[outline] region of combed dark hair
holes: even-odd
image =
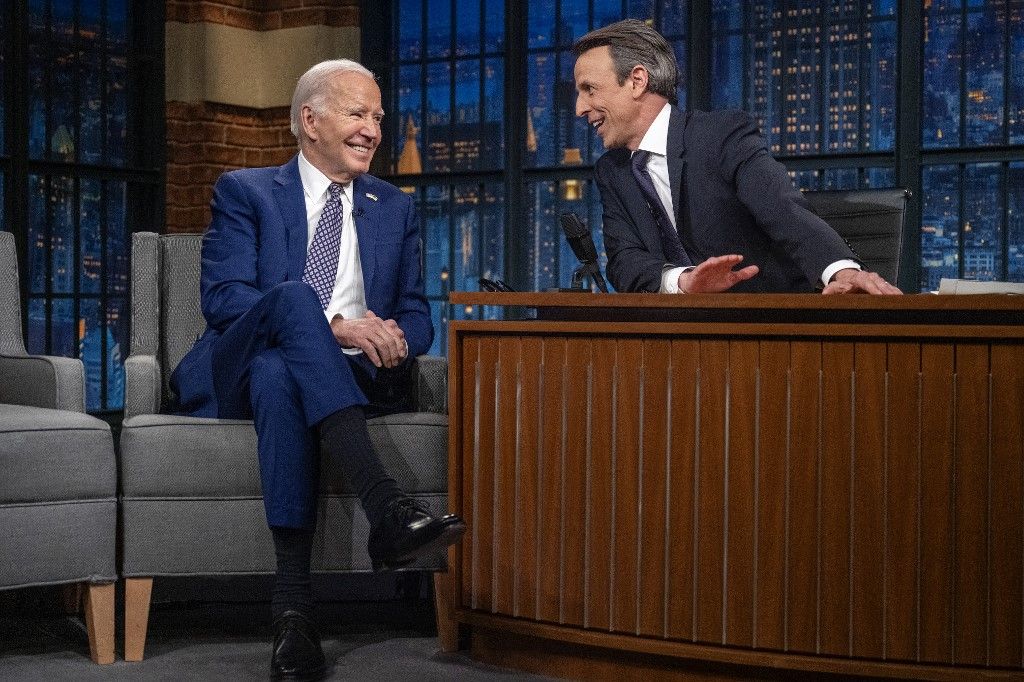
[[[666,98],[674,105],[678,103],[676,89],[679,73],[674,54],[668,42],[656,31],[645,23],[635,19],[627,19],[593,30],[577,40],[572,49],[576,58],[592,49],[604,46],[609,46],[619,84],[623,84],[635,65],[643,66],[649,74],[649,90]]]

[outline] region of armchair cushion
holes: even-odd
[[[0,403],[5,403],[81,412],[85,412],[84,383],[84,369],[81,361],[73,358],[32,355],[0,355],[0,376],[3,380],[0,384]]]

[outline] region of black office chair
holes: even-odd
[[[828,223],[847,243],[867,269],[876,272],[889,282],[897,282],[899,271],[905,211],[910,192],[900,188],[886,189],[805,191],[804,195],[812,211]]]

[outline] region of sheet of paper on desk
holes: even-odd
[[[1024,283],[997,281],[980,281],[945,278],[941,278],[938,294],[1024,294]]]

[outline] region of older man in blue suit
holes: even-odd
[[[822,290],[826,293],[864,292],[892,295],[900,291],[874,273],[865,272],[841,238],[809,209],[782,166],[771,157],[754,121],[745,112],[686,112],[675,107],[678,71],[673,51],[664,38],[642,21],[626,20],[597,29],[581,37],[573,47],[577,59],[574,72],[578,94],[576,112],[593,126],[608,150],[595,165],[595,177],[601,193],[608,277],[619,291],[686,293],[727,291],[792,292]],[[742,260],[751,264],[735,271]]]
[[[434,517],[400,489],[381,464],[369,439],[365,420],[367,405],[376,406],[385,386],[431,345],[433,330],[422,284],[418,223],[411,198],[392,185],[366,174],[381,137],[381,93],[371,73],[356,62],[338,59],[315,65],[299,79],[291,106],[291,128],[299,143],[299,154],[280,168],[243,169],[224,174],[215,185],[210,227],[203,241],[201,299],[208,327],[170,379],[182,411],[191,415],[255,419],[266,513],[277,553],[277,575],[272,602],[276,631],[271,670],[276,679],[316,679],[325,673],[325,662],[311,612],[310,561],[315,514],[317,456],[336,459],[357,491],[371,528],[368,550],[375,569],[403,566],[428,551],[456,542],[466,527],[457,516]]]

